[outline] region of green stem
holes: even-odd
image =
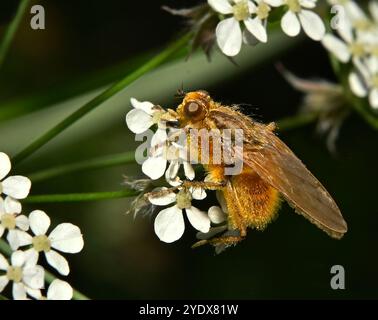
[[[43,195],[39,195],[31,196],[21,201],[24,203],[45,203],[68,202],[84,202],[91,201],[106,200],[123,198],[132,197],[138,194],[138,192],[130,189],[125,189],[125,190],[105,192],[83,193],[59,194]]]
[[[31,0],[21,0],[18,7],[16,14],[6,30],[3,39],[0,44],[0,69],[3,64],[5,60],[6,56],[8,52],[13,39],[19,26],[23,16],[27,8],[30,1]]]
[[[135,158],[134,152],[129,152],[109,155],[73,163],[50,168],[26,175],[31,179],[33,183],[39,182],[60,176],[82,171],[111,167],[133,163]],[[308,113],[306,114],[299,114],[295,116],[284,118],[276,121],[279,131],[285,131],[295,129],[304,126],[313,122],[317,119],[318,115],[317,113]]]
[[[32,154],[67,128],[81,118],[110,98],[125,88],[140,77],[159,66],[167,60],[177,51],[185,46],[188,42],[190,34],[188,33],[177,41],[168,46],[166,49],[146,63],[127,76],[81,107],[44,134],[35,140],[13,158],[13,162],[17,164]]]
[[[302,114],[299,114],[295,116],[284,118],[276,121],[276,125],[277,125],[279,131],[285,131],[295,129],[304,126],[313,122],[318,118],[318,113],[306,113]]]
[[[133,162],[135,158],[135,152],[126,152],[124,153],[114,154],[91,159],[73,163],[50,168],[33,173],[27,176],[32,180],[33,184],[34,183],[53,178],[58,176],[70,174],[80,171],[95,169],[111,167],[121,165],[128,164]]]
[[[0,294],[0,300],[10,300],[4,296]]]
[[[9,245],[4,240],[0,238],[0,251],[6,255],[11,257],[12,251]],[[73,290],[73,299],[78,300],[89,300],[89,298],[83,294],[78,291],[74,289]],[[56,279],[57,279],[54,275],[49,272],[45,270],[45,278],[46,282],[50,284],[50,283]]]

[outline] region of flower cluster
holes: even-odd
[[[22,214],[22,206],[19,200],[24,199],[28,196],[31,186],[31,182],[28,178],[21,176],[7,176],[11,169],[11,163],[9,157],[4,153],[0,153],[0,237],[6,234],[6,238],[12,250],[10,262],[0,253],[0,293],[4,290],[9,282],[13,282],[12,293],[15,300],[32,298],[37,299],[71,299],[74,291],[67,282],[57,279],[51,283],[44,297],[41,291],[44,287],[44,268],[38,264],[40,253],[44,253],[47,263],[62,275],[68,275],[70,270],[67,260],[56,251],[67,253],[76,253],[82,250],[84,243],[80,228],[70,223],[62,223],[57,226],[47,235],[50,224],[50,218],[46,213],[40,210],[33,210],[28,217]]]
[[[164,176],[166,184],[156,188],[146,195],[150,204],[162,209],[155,218],[154,227],[155,232],[161,241],[171,243],[181,238],[185,230],[184,213],[192,226],[201,233],[206,234],[211,231],[211,224],[218,225],[225,222],[225,212],[218,206],[211,207],[208,212],[204,212],[192,204],[193,200],[198,201],[205,199],[207,195],[201,184],[196,185],[199,181],[195,181],[195,171],[192,165],[187,159],[187,141],[180,138],[183,130],[167,128],[166,123],[169,113],[160,107],[148,102],[140,102],[132,97],[131,102],[133,108],[126,116],[126,123],[130,130],[136,134],[141,133],[143,128],[146,132],[154,123],[158,128],[153,134],[148,149],[148,157],[142,164],[142,172],[152,180],[157,180]],[[187,182],[193,182],[193,186],[188,186]],[[179,175],[182,166],[183,175]],[[181,180],[181,176],[186,177]]]
[[[281,27],[284,33],[291,37],[298,36],[302,28],[307,35],[312,39],[316,41],[321,41],[325,33],[325,27],[323,21],[317,14],[312,11],[316,6],[316,0],[214,0],[208,0],[209,5],[218,13],[221,15],[222,19],[218,24],[216,28],[216,38],[219,47],[226,56],[235,56],[240,52],[243,41],[248,44],[255,44],[258,42],[268,42],[267,25],[268,20],[273,8],[283,7],[285,11],[281,20]]]
[[[372,108],[378,110],[378,3],[374,1],[369,2],[369,13],[366,13],[355,1],[349,0],[345,1],[335,0],[328,0],[331,5],[339,5],[342,10],[339,14],[336,25],[336,34],[326,34],[322,42],[325,48],[331,52],[341,63],[349,63],[353,66],[349,76],[349,84],[352,92],[357,96],[362,98],[367,97]]]

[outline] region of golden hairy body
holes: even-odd
[[[340,239],[347,230],[346,224],[336,204],[323,186],[283,142],[274,134],[275,124],[265,125],[254,121],[240,112],[236,108],[222,105],[212,100],[206,91],[194,91],[186,94],[182,102],[174,112],[181,128],[189,129],[193,128],[210,130],[215,129],[241,129],[243,133],[243,149],[237,148],[233,150],[235,157],[243,161],[243,168],[240,174],[225,176],[225,162],[214,164],[212,160],[212,150],[209,151],[210,158],[208,162],[203,164],[208,173],[207,180],[201,184],[205,188],[218,190],[225,201],[228,218],[228,229],[238,231],[238,235],[221,237],[214,240],[214,244],[224,243],[231,244],[241,240],[246,234],[248,226],[260,230],[264,229],[274,218],[280,203],[280,199],[284,198],[294,209],[331,236]],[[199,141],[196,145],[190,144],[190,150],[197,151],[201,162],[201,157],[203,145]],[[212,139],[208,147],[212,149]]]

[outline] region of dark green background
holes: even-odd
[[[349,226],[349,231],[341,241],[333,240],[285,205],[281,209],[279,218],[262,233],[251,231],[245,241],[216,257],[209,246],[193,250],[189,247],[195,240],[195,231],[188,225],[184,238],[171,245],[160,242],[153,232],[153,219],[125,215],[129,200],[121,200],[76,204],[38,205],[50,214],[55,222],[70,221],[80,226],[85,237],[85,247],[82,253],[68,257],[72,267],[70,282],[78,289],[92,298],[238,298],[242,299],[283,298],[378,298],[378,211],[377,207],[378,163],[378,148],[377,133],[354,114],[343,125],[337,145],[338,153],[335,157],[327,151],[324,140],[315,134],[313,125],[280,134],[282,138],[325,185],[338,203]],[[60,87],[77,83],[77,90],[114,79],[92,79],[85,83],[77,82],[80,78],[114,66],[146,51],[158,48],[176,36],[178,28],[183,26],[183,21],[160,10],[161,1],[142,2],[117,0],[101,1],[88,0],[72,1],[50,0],[37,2],[45,6],[47,17],[45,31],[32,31],[26,22],[22,25],[6,62],[0,73],[0,106],[13,100],[44,92],[52,102]],[[301,95],[292,89],[276,71],[273,60],[257,69],[243,70],[239,75],[216,86],[184,89],[206,89],[217,99],[226,103],[247,103],[253,106],[244,108],[260,120],[266,122],[293,115],[301,100]],[[122,121],[97,135],[83,141],[79,137],[67,147],[45,158],[39,158],[20,167],[21,173],[27,174],[35,169],[132,149],[133,137]],[[67,176],[33,185],[32,194],[103,191],[120,189],[122,175],[139,176],[141,172],[140,166],[123,166]],[[326,53],[318,43],[307,40],[278,59],[289,69],[303,77],[333,78]],[[344,265],[346,272],[346,290],[335,291],[330,288],[330,268],[337,264]],[[7,8],[1,10],[1,33],[12,15],[12,6],[9,0]],[[162,96],[159,103],[176,104],[173,91],[169,96]],[[165,5],[180,6],[181,1],[164,1]],[[182,80],[177,73],[177,88],[181,87]],[[125,114],[129,103],[125,100]],[[26,210],[36,209],[31,204]]]

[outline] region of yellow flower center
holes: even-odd
[[[354,21],[354,26],[357,30],[364,31],[369,31],[374,25],[371,20],[365,19],[362,19]]]
[[[267,19],[271,10],[270,6],[268,5],[264,2],[260,2],[257,7],[256,13],[257,17],[261,20],[263,20]]]
[[[16,219],[15,215],[11,214],[3,214],[3,216],[1,218],[1,225],[6,229],[10,230],[15,229],[16,225]]]
[[[36,251],[39,252],[43,251],[46,252],[50,251],[51,247],[51,243],[49,239],[48,239],[46,235],[38,235],[40,236],[35,236],[32,241],[33,246]]]
[[[363,44],[359,43],[352,43],[349,45],[349,49],[353,56],[360,57],[364,55],[365,53],[365,46]]]
[[[244,0],[237,3],[233,6],[233,13],[236,20],[241,21],[242,21],[248,18],[250,15],[248,3],[249,2]]]
[[[9,280],[14,282],[17,283],[21,282],[23,276],[21,267],[16,267],[10,266],[7,271],[7,273],[6,275]]]
[[[286,0],[287,5],[289,8],[289,10],[295,13],[297,13],[301,11],[301,4],[300,6],[299,0]]]
[[[180,190],[176,197],[176,202],[179,209],[187,209],[191,207],[191,202],[192,198],[190,193],[186,190],[182,189],[183,190]]]

